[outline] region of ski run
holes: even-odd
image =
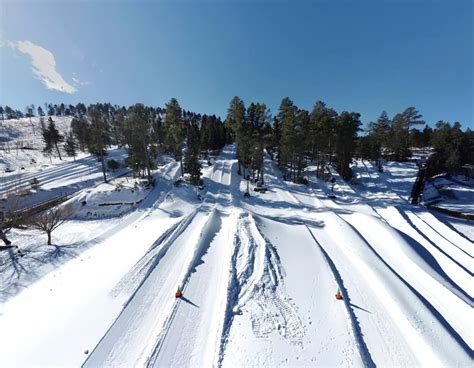
[[[101,234],[86,242],[85,250],[4,297],[0,306],[0,366],[164,367],[175,366],[227,367],[244,366],[389,366],[464,367],[472,365],[474,343],[473,312],[473,240],[447,221],[423,208],[408,204],[402,190],[390,191],[391,183],[377,174],[374,166],[360,166],[372,179],[379,182],[379,192],[356,190],[338,178],[337,186],[342,198],[329,199],[326,184],[312,176],[308,186],[286,183],[269,155],[265,159],[267,192],[244,197],[248,184],[238,173],[234,146],[226,146],[213,165],[204,169],[204,188],[201,202],[190,187],[173,185],[179,174],[179,163],[168,162],[156,174],[157,183],[135,210],[117,220],[104,219]],[[182,288],[182,298],[174,297],[178,287]],[[339,288],[343,300],[334,298]],[[62,175],[58,166],[53,175]]]

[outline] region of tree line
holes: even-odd
[[[65,137],[59,133],[51,116],[48,119],[48,124],[40,117],[45,152],[55,151],[61,160],[59,144],[63,144],[64,151],[70,156],[75,156],[78,150],[95,155],[101,164],[104,181],[107,181],[107,149],[113,144],[127,149],[128,156],[125,161],[126,166],[141,175],[151,179],[151,171],[156,168],[155,162],[159,155],[168,154],[180,163],[181,174],[189,173],[191,183],[196,184],[200,182],[201,168],[200,159],[208,153],[222,148],[227,141],[227,128],[220,118],[213,115],[200,114],[182,109],[174,97],[168,102],[164,108],[157,108],[138,103],[127,108],[105,104],[95,104],[75,110],[75,114],[71,121],[71,129]]]
[[[448,172],[453,173],[460,170],[464,165],[473,163],[473,132],[469,129],[463,131],[460,124],[440,121],[432,128],[425,123],[420,112],[414,107],[409,107],[390,118],[384,110],[377,120],[366,125],[365,129],[361,128],[360,113],[345,111],[339,113],[321,101],[316,101],[311,111],[300,108],[288,97],[283,98],[276,115],[272,116],[269,108],[263,102],[251,102],[247,107],[241,98],[235,95],[230,102],[225,121],[214,115],[199,114],[182,109],[176,99],[172,99],[163,107],[154,107],[137,104],[127,107],[107,103],[87,105],[44,104],[44,108],[32,105],[26,106],[24,116],[31,118],[35,113],[42,118],[41,126],[46,153],[55,151],[61,159],[60,146],[70,156],[75,156],[77,150],[86,151],[95,155],[101,163],[105,182],[107,148],[111,145],[126,147],[129,154],[125,165],[150,178],[157,156],[166,153],[172,155],[180,164],[182,174],[189,173],[193,183],[199,183],[202,153],[222,148],[225,143],[236,142],[239,174],[260,183],[264,182],[264,150],[275,157],[286,179],[296,182],[305,182],[304,171],[309,164],[315,164],[319,175],[327,174],[331,165],[346,179],[352,178],[351,164],[354,157],[372,160],[382,169],[382,159],[405,160],[410,158],[413,148],[432,147],[434,152],[429,159],[430,174]],[[71,130],[64,138],[55,127],[50,115],[73,116]],[[7,106],[0,108],[2,118],[13,118],[17,112]],[[47,124],[43,121],[46,114],[50,116]]]
[[[288,96],[282,99],[277,113],[273,116],[264,102],[251,102],[247,107],[242,99],[236,96],[231,99],[225,120],[217,116],[196,113],[182,109],[174,97],[163,107],[153,107],[138,103],[128,107],[99,103],[87,106],[81,103],[74,106],[61,104],[57,105],[45,104],[45,109],[37,107],[45,153],[56,152],[61,160],[61,151],[74,158],[79,150],[96,156],[102,168],[104,181],[107,182],[107,167],[112,167],[112,160],[106,161],[108,147],[114,145],[125,148],[129,154],[124,163],[137,173],[151,180],[157,158],[164,154],[170,155],[180,164],[181,174],[188,173],[192,184],[197,185],[201,183],[201,160],[211,152],[215,152],[223,148],[225,144],[235,143],[239,175],[264,185],[264,160],[266,153],[278,163],[285,179],[298,183],[305,183],[304,171],[308,165],[316,165],[317,175],[324,177],[330,173],[329,166],[334,167],[344,179],[350,179],[352,175],[351,164],[354,158],[368,159],[377,163],[382,171],[382,159],[407,160],[412,154],[412,149],[429,147],[433,150],[428,160],[428,174],[433,175],[445,172],[456,174],[466,165],[474,165],[474,133],[470,128],[463,131],[459,122],[438,121],[433,129],[425,123],[420,112],[414,107],[409,107],[390,118],[384,110],[375,122],[369,122],[363,131],[359,113],[347,111],[339,113],[321,101],[316,101],[311,111],[300,108]],[[71,216],[70,209],[30,218],[31,225],[46,232],[50,244],[52,231]],[[28,105],[24,114],[7,106],[0,108],[2,119],[11,119],[25,116],[30,118],[35,116],[35,105]],[[55,115],[72,117],[70,129],[64,137],[57,128],[53,119]],[[0,238],[9,246],[6,234],[17,220],[2,218],[0,222]]]
[[[112,144],[126,148],[128,155],[124,163],[138,174],[148,177],[152,181],[152,170],[156,168],[155,162],[159,155],[169,154],[180,164],[182,176],[188,172],[192,185],[201,184],[201,159],[221,149],[226,143],[230,143],[230,135],[226,126],[218,116],[201,114],[183,110],[173,97],[164,108],[147,106],[138,103],[127,108],[105,104],[94,104],[75,110],[71,123],[71,128],[64,137],[57,128],[53,117],[40,116],[40,125],[44,146],[43,150],[48,153],[56,152],[60,160],[62,149],[68,156],[75,157],[78,151],[84,151],[96,156],[101,165],[104,181],[107,182],[107,168],[114,160],[106,162],[107,150]],[[6,215],[0,217],[0,238],[8,248],[12,245],[7,235],[11,228],[24,224],[43,231],[48,235],[48,244],[51,244],[51,233],[73,215],[71,206],[59,206],[33,216]]]
[[[87,111],[87,107],[83,103],[79,103],[75,105],[62,103],[58,104],[44,103],[43,106],[39,105],[36,108],[34,104],[28,105],[25,107],[24,112],[18,109],[14,109],[7,105],[3,106],[0,106],[0,111],[1,119],[4,120],[17,119],[26,117],[41,116],[72,116],[80,114],[84,115]]]
[[[361,158],[373,160],[378,163],[381,170],[381,159],[407,160],[412,154],[412,150],[416,148],[432,148],[433,152],[429,156],[427,163],[427,174],[431,176],[442,173],[455,174],[462,171],[463,165],[474,165],[474,132],[469,128],[463,131],[459,122],[450,123],[443,121],[438,121],[433,128],[425,124],[425,121],[421,119],[422,115],[413,106],[396,115],[390,120],[388,115],[384,110],[376,121],[369,123],[367,127],[367,134],[359,139],[359,147],[358,154]],[[422,131],[415,126],[425,125]]]
[[[276,159],[285,179],[298,183],[305,183],[304,170],[310,164],[316,165],[317,176],[329,176],[329,166],[334,167],[344,179],[350,179],[353,175],[350,165],[355,157],[375,161],[382,171],[382,159],[404,161],[410,158],[414,148],[431,147],[434,151],[428,161],[431,175],[443,172],[453,173],[460,170],[465,164],[474,164],[474,143],[473,132],[469,129],[463,132],[460,123],[451,124],[441,121],[436,124],[434,129],[426,125],[421,113],[414,107],[409,107],[390,118],[384,110],[375,122],[369,122],[365,129],[361,129],[360,113],[347,111],[339,113],[321,101],[316,101],[311,111],[300,108],[288,97],[282,99],[277,114],[272,117],[269,110],[264,103],[250,103],[247,108],[241,98],[235,96],[228,106],[226,122],[237,145],[237,156],[239,164],[239,173],[263,184],[263,156],[265,148]],[[423,131],[416,128],[425,125]]]

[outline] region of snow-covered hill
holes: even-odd
[[[42,138],[40,121],[38,117],[33,117],[30,124],[30,118],[6,120],[0,125],[1,138],[0,143],[0,211],[7,211],[12,208],[24,208],[61,196],[70,196],[83,189],[92,187],[103,181],[101,166],[95,157],[85,152],[78,152],[77,157],[69,157],[63,152],[61,160],[54,150],[50,155],[43,152],[44,143]],[[53,117],[52,118],[61,134],[65,135],[70,129],[71,117]],[[112,147],[108,152],[107,159],[113,159],[122,163],[126,155],[125,150]],[[107,174],[112,177],[116,177],[126,173],[126,169],[122,168]],[[47,125],[47,118],[44,119]]]
[[[331,190],[309,170],[310,185],[304,186],[284,182],[275,164],[267,156],[265,180],[269,190],[265,193],[243,197],[247,183],[238,176],[234,146],[227,146],[212,166],[204,168],[204,189],[201,202],[190,185],[173,186],[180,169],[176,163],[164,164],[156,174],[158,185],[142,197],[135,210],[117,219],[71,221],[54,232],[56,246],[38,248],[21,258],[14,257],[14,252],[0,254],[3,265],[0,292],[0,366],[219,366],[230,367],[246,365],[271,366],[470,366],[473,357],[474,335],[469,322],[473,317],[473,246],[469,231],[473,223],[461,225],[406,201],[417,170],[409,165],[391,163],[381,175],[367,162],[357,164],[358,184],[349,185],[336,176],[335,199],[327,198]],[[99,188],[85,195],[85,201],[107,197],[99,193],[107,188]],[[183,286],[184,297],[175,299],[177,286]],[[34,261],[39,255],[45,258],[42,266]],[[336,290],[341,289],[343,300],[335,299]],[[14,240],[21,242],[21,234],[17,233]]]

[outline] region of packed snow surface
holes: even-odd
[[[413,165],[388,163],[383,174],[368,162],[356,161],[357,182],[348,185],[335,173],[334,198],[330,199],[331,187],[315,176],[314,166],[307,169],[309,186],[286,183],[274,162],[265,156],[267,193],[255,193],[250,183],[250,197],[244,196],[248,183],[239,176],[234,146],[226,146],[213,165],[203,168],[204,187],[198,199],[194,188],[187,184],[173,185],[180,173],[179,164],[172,162],[161,166],[155,174],[157,185],[153,188],[139,187],[123,178],[109,184],[87,187],[71,200],[79,209],[78,215],[53,233],[54,246],[46,247],[40,234],[13,232],[13,241],[30,250],[24,257],[16,257],[13,251],[1,253],[0,300],[0,366],[160,367],[165,366],[396,366],[463,367],[472,365],[474,342],[472,301],[474,297],[472,223],[435,214],[422,207],[410,205],[407,200],[417,171]],[[178,287],[183,288],[183,298],[174,297]],[[334,297],[339,288],[343,296],[341,301]],[[70,163],[56,164],[59,172]],[[464,190],[465,200],[472,202],[473,198]],[[45,262],[34,262],[42,256]]]

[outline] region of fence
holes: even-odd
[[[3,222],[7,225],[12,222],[19,219],[24,219],[46,210],[59,204],[67,200],[69,197],[67,193],[61,193],[61,194],[53,198],[48,199],[34,204],[28,207],[18,209],[4,213],[0,212],[0,219],[3,219]]]

